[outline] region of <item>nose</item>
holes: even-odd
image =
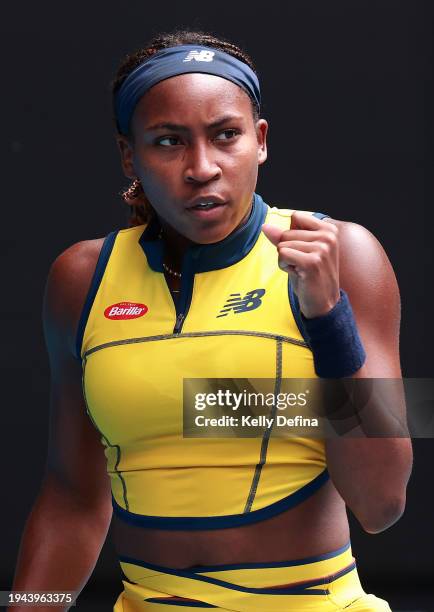
[[[190,146],[186,153],[186,164],[184,173],[185,181],[191,183],[206,183],[210,181],[218,179],[222,173],[220,166],[219,166],[215,157],[215,153],[210,146],[205,143],[197,143]]]

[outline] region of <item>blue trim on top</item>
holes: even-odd
[[[108,262],[119,229],[108,234],[104,241],[101,249],[88,293],[81,313],[76,336],[76,358],[81,362],[81,352],[84,333],[88,318],[97,292]]]
[[[301,312],[298,298],[293,289],[292,284],[290,280],[290,276],[288,274],[288,293],[289,301],[294,319],[299,330],[301,335],[311,351],[310,340],[304,327],[301,315]]]
[[[180,333],[189,309],[193,292],[195,274],[231,266],[241,260],[251,251],[259,236],[269,208],[258,194],[254,194],[250,214],[246,222],[235,230],[224,239],[216,243],[206,244],[192,243],[186,250],[182,258],[181,271],[181,288],[177,298],[174,302],[176,313],[176,321],[173,333]],[[163,273],[164,240],[159,239],[160,227],[160,221],[155,215],[142,233],[138,241],[145,254],[150,268],[157,272]]]
[[[326,467],[319,475],[300,489],[284,498],[264,508],[241,514],[205,517],[166,517],[142,515],[128,511],[118,505],[112,494],[113,511],[118,518],[130,524],[147,528],[174,530],[192,530],[215,529],[240,526],[254,523],[275,516],[288,509],[296,506],[312,495],[324,484],[329,480],[329,474]]]
[[[188,271],[191,274],[215,270],[231,266],[245,257],[253,247],[259,236],[268,211],[268,207],[260,196],[254,193],[250,215],[245,223],[219,242],[208,244],[198,244],[194,243],[189,246],[184,254],[182,266],[182,279]],[[149,265],[154,271],[163,272],[164,240],[158,239],[159,225],[158,217],[154,217],[150,223],[144,230],[139,239],[139,243],[147,258]]]

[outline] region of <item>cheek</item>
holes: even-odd
[[[237,174],[237,180],[242,180],[255,172],[258,162],[258,157],[257,148],[253,144],[248,147],[240,147],[239,150],[234,152],[226,158],[223,162],[227,170]]]
[[[243,149],[242,154],[244,160],[247,165],[257,165],[258,159],[259,146],[255,134],[248,137],[248,141]]]
[[[252,145],[248,150],[243,150],[237,158],[237,162],[233,170],[237,172],[237,182],[248,183],[257,176],[258,168],[258,151],[256,146]]]
[[[157,166],[154,164],[144,162],[139,166],[139,176],[144,190],[149,196],[153,194],[157,195],[161,194],[165,194],[169,191],[174,179],[175,173],[173,172],[173,168],[169,168],[169,165]]]

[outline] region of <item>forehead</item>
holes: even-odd
[[[188,118],[207,121],[232,111],[247,118],[252,117],[251,102],[249,96],[242,88],[230,81],[218,76],[199,73],[189,73],[169,78],[156,84],[140,99],[133,114],[132,127],[139,126],[144,127],[148,124],[164,121],[176,123],[184,123]]]

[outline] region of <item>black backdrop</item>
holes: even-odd
[[[251,52],[260,73],[264,102],[263,114],[270,122],[269,159],[261,169],[257,191],[272,205],[322,211],[338,219],[355,221],[369,228],[383,244],[395,268],[402,296],[401,356],[404,376],[432,377],[433,311],[432,177],[431,114],[433,106],[431,66],[432,4],[419,1],[379,1],[269,0],[261,6],[245,2],[156,2],[116,0],[95,3],[78,1],[72,2],[17,2],[2,6],[1,32],[2,82],[2,229],[0,240],[2,259],[2,339],[1,366],[3,397],[0,452],[2,479],[0,586],[10,589],[21,530],[39,486],[45,459],[47,431],[49,374],[42,333],[41,308],[45,280],[50,264],[59,253],[76,241],[102,236],[125,224],[126,212],[117,192],[128,183],[122,175],[113,136],[108,85],[122,56],[140,46],[153,33],[179,26],[200,27],[231,38]],[[407,511],[399,523],[381,535],[369,536],[353,521],[353,545],[366,586],[386,593],[388,586],[406,585],[415,594],[433,579],[434,547],[432,464],[434,441],[415,440],[415,469],[408,490]],[[115,594],[122,588],[112,546],[108,540],[85,593],[105,582],[107,592]]]

